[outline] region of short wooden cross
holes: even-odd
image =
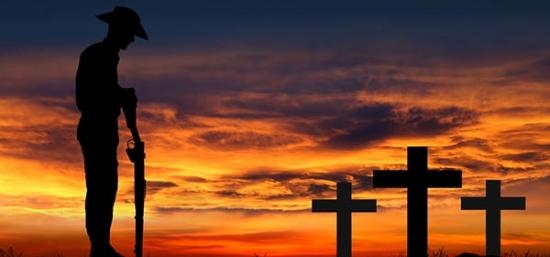
[[[371,199],[361,200],[352,200],[351,194],[352,188],[351,183],[347,182],[337,182],[337,200],[321,199],[316,199],[312,200],[312,212],[337,212],[337,257],[351,257],[352,247],[351,239],[352,229],[351,216],[352,212],[376,212],[376,200]]]
[[[461,210],[486,210],[486,256],[500,256],[501,242],[501,210],[526,210],[526,201],[525,197],[501,197],[501,180],[486,180],[486,197],[461,197]]]

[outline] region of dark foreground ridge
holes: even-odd
[[[467,253],[462,253],[456,256],[457,257],[496,257],[498,256],[490,255],[484,256],[472,253],[469,253],[465,252]]]

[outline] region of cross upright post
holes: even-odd
[[[312,212],[337,212],[337,257],[351,257],[352,247],[351,234],[352,236],[351,216],[352,212],[376,212],[376,200],[372,199],[358,200],[352,200],[351,194],[352,188],[351,183],[347,182],[337,182],[337,200],[321,199],[316,199],[312,200]]]
[[[373,186],[376,188],[407,188],[407,256],[412,257],[426,257],[428,253],[428,188],[458,188],[462,187],[462,174],[460,170],[452,169],[448,169],[428,170],[428,147],[407,147],[407,170],[375,170],[373,173]]]
[[[486,256],[500,256],[501,244],[501,210],[526,210],[526,202],[525,197],[501,197],[501,180],[486,180],[486,197],[461,197],[461,210],[486,210]]]

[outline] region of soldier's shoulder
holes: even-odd
[[[104,43],[102,42],[99,42],[92,44],[83,50],[81,54],[81,58],[84,57],[91,57],[104,55],[107,49],[106,48]]]

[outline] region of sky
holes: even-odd
[[[104,38],[107,26],[94,16],[111,10],[117,5],[132,7],[139,13],[150,40],[138,40],[120,54],[119,85],[135,88],[138,96],[138,126],[146,145],[146,175],[148,182],[145,216],[144,252],[154,256],[240,257],[245,256],[334,256],[336,249],[335,213],[311,213],[311,199],[335,199],[337,181],[347,181],[353,184],[353,199],[378,199],[377,213],[353,213],[353,256],[396,256],[406,252],[406,189],[373,189],[372,182],[373,169],[406,169],[406,146],[429,146],[429,168],[455,168],[463,171],[462,189],[429,189],[429,247],[433,250],[444,248],[448,253],[484,252],[484,211],[460,211],[461,196],[484,196],[486,179],[502,180],[502,196],[525,196],[528,207],[525,211],[502,211],[502,251],[527,251],[550,254],[550,211],[547,194],[550,187],[550,102],[550,73],[550,4],[540,1],[374,1],[245,0],[225,1],[23,1],[7,0],[0,4],[0,226],[0,249],[11,247],[27,256],[86,256],[89,247],[83,223],[85,187],[82,156],[75,134],[79,114],[74,102],[74,78],[81,50]],[[120,117],[119,184],[111,243],[126,256],[133,256],[133,169],[124,152],[124,140],[131,137]]]

